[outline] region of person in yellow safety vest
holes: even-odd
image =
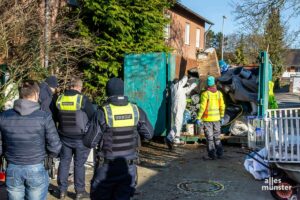
[[[197,118],[196,122],[199,126],[202,121],[207,142],[208,158],[214,160],[216,157],[221,158],[223,154],[223,150],[220,138],[221,128],[221,124],[223,124],[224,120],[223,118],[225,113],[225,106],[222,93],[217,90],[215,83],[215,79],[212,75],[207,78],[207,83],[208,89],[201,94],[200,107]]]
[[[62,143],[62,149],[60,153],[60,162],[58,170],[58,185],[60,192],[60,199],[64,199],[67,194],[68,185],[68,180],[70,164],[73,157],[74,163],[74,181],[76,196],[76,200],[86,198],[90,196],[85,189],[85,167],[84,165],[87,160],[90,150],[90,149],[84,146],[83,141],[85,127],[87,123],[92,117],[94,113],[94,109],[92,104],[87,97],[81,94],[83,83],[81,79],[77,78],[73,78],[70,85],[70,89],[66,90],[63,94],[59,96],[56,102],[57,114],[58,123],[59,123],[58,129]]]

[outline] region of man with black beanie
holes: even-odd
[[[129,200],[134,194],[136,184],[138,151],[137,150],[139,143],[140,137],[143,139],[151,139],[153,136],[153,128],[148,120],[145,112],[135,104],[129,102],[127,97],[124,94],[124,84],[122,80],[118,78],[111,78],[107,84],[106,89],[108,99],[101,109],[96,112],[91,121],[95,122],[99,128],[96,135],[93,130],[91,136],[84,143],[87,147],[92,148],[98,147],[97,150],[97,159],[94,176],[91,183],[91,200]],[[91,125],[86,132],[90,133],[89,129],[94,130]]]
[[[45,111],[52,114],[53,110],[53,108],[54,104],[52,104],[53,96],[58,86],[58,81],[56,77],[57,76],[50,76],[46,78],[45,82],[40,83],[39,87],[40,87],[39,101],[41,106],[41,110]]]

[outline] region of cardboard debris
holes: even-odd
[[[215,49],[211,48],[206,50],[198,56],[198,61],[197,59],[198,67],[198,72],[200,77],[211,75],[216,77],[220,77],[221,75],[220,69],[219,67],[217,55]]]
[[[206,80],[208,75],[211,75],[215,77],[216,78],[221,76],[218,60],[216,52],[214,48],[209,48],[208,50],[207,48],[204,52],[199,55],[198,56],[197,62],[198,66],[198,72],[201,82],[201,86],[199,87],[203,88],[205,81]]]

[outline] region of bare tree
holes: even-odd
[[[95,46],[93,42],[83,38],[78,34],[79,26],[79,21],[78,12],[73,12],[72,8],[67,7],[64,0],[49,0],[50,4],[50,24],[47,42],[48,48],[49,68],[44,68],[45,50],[45,30],[44,23],[45,15],[43,7],[43,1],[29,0],[21,0],[17,1],[5,0],[0,0],[0,64],[4,63],[7,64],[10,74],[11,81],[17,82],[25,78],[40,80],[49,74],[54,74],[58,76],[64,88],[69,79],[73,76],[82,76],[81,70],[78,66],[83,57],[92,53]],[[7,84],[0,87],[0,93],[2,94]]]
[[[17,66],[23,70],[28,72],[32,69],[39,65],[39,61],[40,59],[39,54],[40,50],[39,45],[41,38],[41,27],[38,21],[38,16],[37,12],[38,6],[34,0],[30,1],[25,1],[18,3],[8,0],[0,0],[0,9],[1,7],[0,16],[0,63],[5,63],[12,67]]]
[[[284,33],[287,46],[291,46],[292,44],[296,42],[300,34],[300,28],[296,29],[293,27],[294,30],[292,31],[288,24],[290,20],[299,16],[300,12],[300,0],[232,0],[231,4],[234,9],[234,13],[236,14],[236,18],[244,28],[243,30],[248,33],[252,34],[254,32],[257,34],[264,34],[264,27],[268,17],[272,10],[272,9],[281,10],[279,11],[286,14],[284,21],[282,17],[282,24],[284,27],[285,31]]]

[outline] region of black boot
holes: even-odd
[[[208,152],[208,156],[211,160],[215,160],[216,159],[216,155],[215,150],[209,150]]]
[[[220,159],[223,157],[223,149],[222,145],[218,145],[217,144],[216,149],[217,158]]]
[[[165,137],[164,139],[167,146],[169,150],[172,150],[173,148],[173,142],[168,139],[168,137]]]
[[[90,198],[90,194],[85,191],[84,192],[80,192],[76,193],[76,198],[74,199],[79,200],[89,198]]]
[[[59,199],[63,199],[62,200],[66,198],[67,194],[67,192],[60,192],[59,197]]]

